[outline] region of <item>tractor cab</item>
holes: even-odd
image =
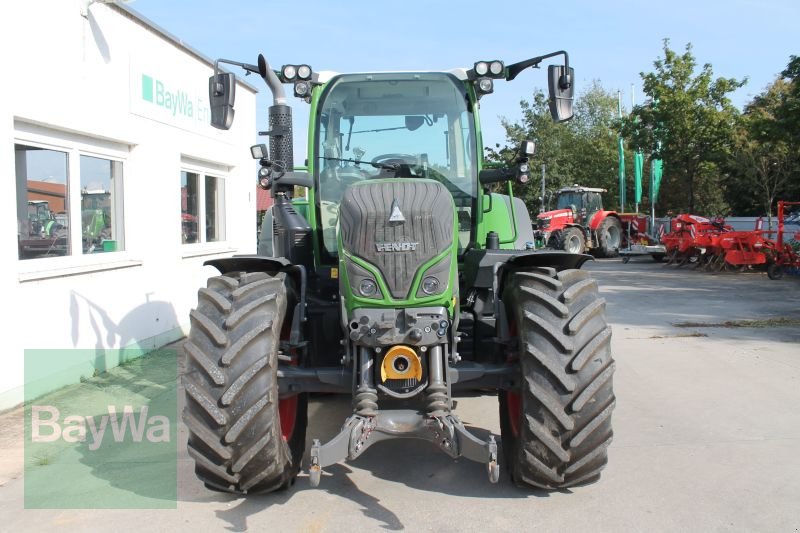
[[[476,152],[476,130],[467,89],[452,73],[382,73],[335,75],[320,96],[314,130],[318,132],[310,167],[315,183],[316,214],[322,237],[323,260],[337,256],[337,235],[338,209],[346,189],[369,181],[376,183],[380,180],[428,180],[441,184],[453,199],[458,226],[458,247],[463,250],[470,240],[477,197],[478,156]]]
[[[605,189],[574,186],[573,187],[563,188],[555,193],[555,209],[539,214],[537,218],[541,221],[551,220],[556,215],[560,215],[564,223],[573,223],[584,225],[593,218],[596,213],[603,210],[601,193],[607,192]]]

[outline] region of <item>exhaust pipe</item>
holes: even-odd
[[[270,66],[263,54],[258,55],[258,67],[259,73],[273,95],[273,105],[268,108],[268,119],[269,131],[261,133],[269,136],[269,152],[272,160],[276,165],[280,165],[284,171],[293,171],[293,145],[292,112],[291,107],[286,104],[286,96],[285,91],[279,79]]]

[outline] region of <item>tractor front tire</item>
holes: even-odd
[[[207,287],[198,291],[198,307],[190,313],[191,325],[189,339],[184,345],[187,367],[183,380],[186,402],[183,419],[189,431],[188,452],[195,462],[195,474],[210,489],[240,494],[269,492],[290,486],[298,472],[304,450],[307,419],[307,397],[300,395],[278,400],[278,348],[287,308],[287,280],[284,273],[274,276],[260,273],[231,273],[209,279]]]
[[[570,253],[584,253],[586,244],[585,243],[585,237],[581,229],[573,226],[574,227],[567,227],[559,233],[556,248],[563,250]]]
[[[567,270],[557,273],[551,268],[540,268],[532,271],[513,273],[506,282],[503,297],[518,343],[517,351],[521,369],[520,390],[501,392],[499,399],[501,430],[505,462],[516,484],[547,489],[560,489],[595,480],[607,462],[607,449],[612,439],[611,415],[615,405],[612,382],[615,366],[610,349],[611,330],[605,319],[605,301],[599,297],[597,283],[583,270]]]
[[[618,256],[622,240],[622,226],[619,220],[612,216],[607,216],[600,224],[597,229],[596,234],[598,245],[595,252],[598,257],[605,258],[612,258]]]
[[[783,266],[775,263],[770,263],[767,268],[767,274],[769,279],[774,280],[780,280],[783,276]]]

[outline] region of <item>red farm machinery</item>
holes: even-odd
[[[748,231],[736,231],[722,219],[711,219],[694,215],[680,214],[671,221],[670,232],[662,238],[668,259],[667,264],[685,265],[717,272],[724,270],[731,272],[739,272],[747,270],[766,270],[770,279],[780,279],[785,269],[800,267],[800,256],[788,240],[785,226],[787,218],[786,209],[791,206],[800,206],[800,202],[791,202],[779,201],[777,217],[778,223],[777,231],[762,229],[759,220],[755,229]],[[794,240],[800,240],[800,231],[793,234]]]

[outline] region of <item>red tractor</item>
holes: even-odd
[[[603,209],[601,194],[606,189],[575,186],[560,189],[555,194],[556,205],[554,210],[541,213],[537,216],[537,238],[545,247],[565,250],[571,253],[581,253],[588,251],[599,257],[616,257],[621,247],[629,241],[639,241],[641,237],[646,239],[647,217],[639,214],[621,214]]]

